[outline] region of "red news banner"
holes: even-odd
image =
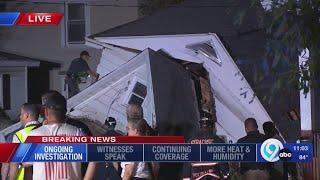
[[[63,143],[69,144],[74,143],[103,144],[109,144],[107,143],[116,144],[149,144],[153,143],[158,144],[164,144],[185,143],[185,140],[183,136],[127,136],[30,136],[26,139],[25,143],[30,143],[53,144],[65,144]],[[0,143],[0,162],[10,162],[10,159],[14,154],[19,146],[19,143]]]
[[[129,144],[142,143],[144,144],[149,143],[185,143],[185,140],[183,136],[30,136],[26,139],[25,143],[107,143],[118,143],[116,144],[123,143],[131,143]]]
[[[17,20],[16,25],[58,25],[61,20],[63,16],[63,14],[61,13],[20,13],[20,14]]]

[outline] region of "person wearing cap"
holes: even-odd
[[[107,126],[107,130],[105,134],[103,135],[110,136],[120,136],[122,135],[115,130],[115,129],[117,122],[116,124],[116,119],[113,117],[108,117],[105,121],[105,125]]]
[[[96,172],[94,178],[94,179],[117,180],[121,180],[121,172],[122,170],[119,162],[100,162],[96,164]],[[113,117],[107,117],[105,121],[105,125],[107,126],[106,134],[105,132],[104,136],[123,136],[115,130],[116,124],[116,119]]]
[[[97,79],[98,75],[90,69],[88,63],[91,57],[87,51],[83,51],[80,53],[80,57],[73,60],[72,61],[69,68],[67,72],[66,80],[68,85],[68,91],[69,95],[67,96],[71,97],[77,94],[80,90],[78,85],[81,79],[81,77],[90,75],[92,77],[95,79]]]
[[[65,98],[59,94],[53,94],[48,96],[46,100],[43,105],[44,107],[44,113],[47,123],[36,129],[31,132],[29,136],[83,136],[84,134],[80,129],[65,122],[65,118],[67,110],[67,103]],[[81,179],[92,179],[94,174],[95,168],[95,163],[90,162],[86,171],[84,178],[83,178],[81,170],[81,162],[35,162],[31,163],[24,163],[24,166],[33,165],[33,180],[40,180],[44,179],[49,180],[62,179],[66,180]]]

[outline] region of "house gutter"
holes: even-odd
[[[106,49],[113,50],[114,48],[118,48],[124,50],[138,54],[138,53],[142,52],[142,51],[135,49],[134,49],[127,47],[119,46],[111,44],[103,43],[95,39],[89,38],[90,37],[85,37],[85,42],[86,40],[85,44],[91,47],[98,49],[103,49],[101,50]]]
[[[96,40],[91,38],[85,37],[85,45],[86,45],[93,48],[98,49],[109,49],[111,50],[113,46],[105,43],[102,43]]]

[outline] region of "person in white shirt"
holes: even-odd
[[[145,162],[122,162],[121,164],[122,170],[123,168],[121,176],[123,180],[151,180],[155,179],[157,175],[154,164]],[[128,123],[127,128],[128,136],[142,136],[149,135],[148,131],[150,131],[149,126],[145,120],[144,119],[136,120],[138,119],[134,120],[129,120]]]
[[[31,132],[29,136],[80,136],[84,135],[80,129],[74,126],[65,123],[66,105],[66,100],[61,94],[57,94],[49,97],[44,105],[44,112],[47,124],[40,127]],[[33,168],[33,180],[69,180],[88,179],[92,179],[94,173],[95,167],[95,163],[91,162],[89,164],[84,178],[82,178],[81,171],[81,162],[32,162]]]

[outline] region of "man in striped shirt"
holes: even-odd
[[[47,124],[40,127],[30,133],[30,136],[83,136],[84,134],[80,129],[74,126],[65,123],[66,105],[66,100],[61,94],[57,94],[49,97],[44,105],[44,111]],[[81,163],[77,162],[33,162],[33,179],[36,180],[44,179],[49,180],[70,180],[83,179],[81,172]],[[94,173],[95,164],[90,162],[84,178],[85,179],[91,179]]]

